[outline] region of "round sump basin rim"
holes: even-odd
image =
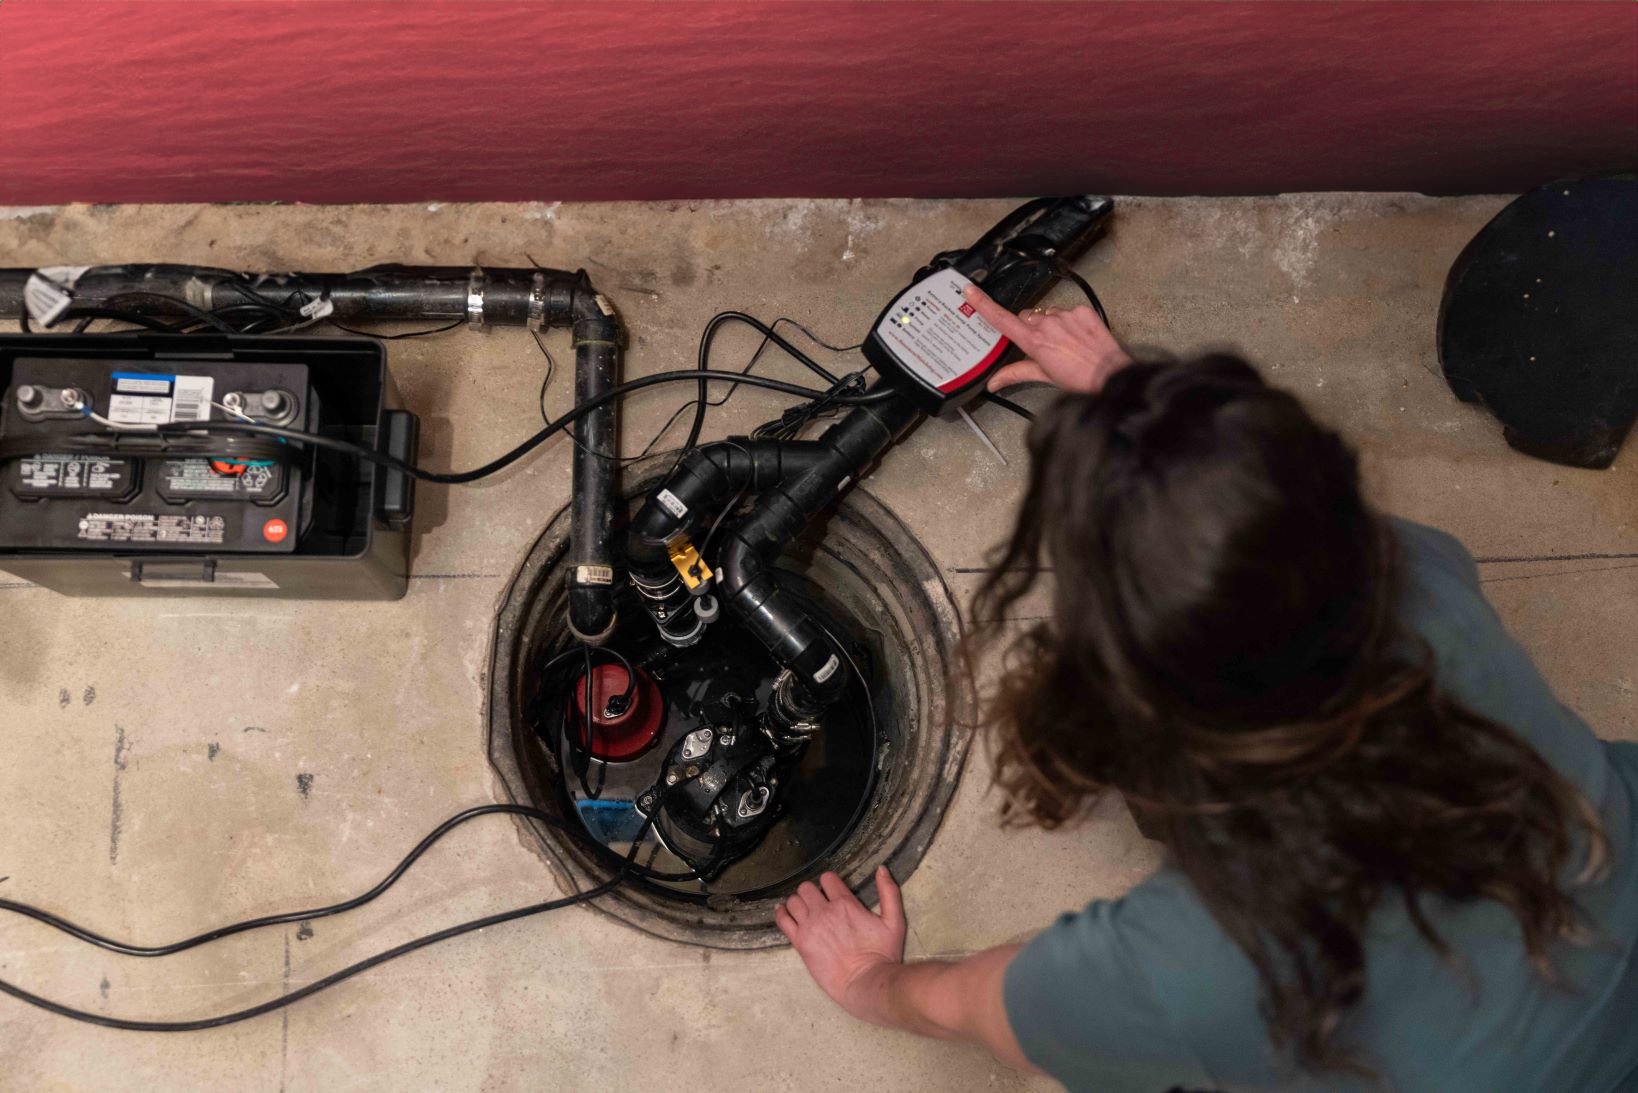
[[[940,570],[920,542],[887,506],[865,490],[856,489],[811,528],[803,544],[857,571],[857,565],[843,560],[833,543],[845,540],[885,575],[872,588],[902,616],[917,616],[894,628],[913,660],[906,677],[917,682],[919,729],[940,735],[939,745],[920,747],[916,769],[895,780],[895,789],[909,796],[888,830],[870,827],[879,810],[873,806],[863,828],[850,837],[838,859],[845,861],[858,854],[862,835],[872,853],[848,869],[849,879],[868,903],[875,899],[872,865],[883,861],[902,883],[922,860],[955,792],[972,739],[975,702],[968,674],[950,672],[960,654],[962,629],[959,611]],[[491,640],[484,719],[488,754],[506,799],[557,811],[557,803],[532,796],[515,744],[523,712],[518,708],[519,658],[528,650],[532,632],[545,627],[538,615],[542,600],[549,600],[554,573],[569,545],[567,505],[546,524],[503,592]],[[786,943],[772,923],[773,899],[719,908],[675,900],[633,883],[597,901],[593,906],[624,924],[657,937],[706,947],[737,950],[775,947]],[[524,843],[544,859],[564,891],[582,890],[609,878],[611,870],[557,832],[534,821],[519,820],[531,830]],[[639,483],[629,496],[640,497],[659,480],[656,474]],[[875,548],[874,555],[851,541],[856,535]]]

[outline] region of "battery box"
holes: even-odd
[[[254,421],[348,441],[415,461],[419,420],[401,408],[380,341],[364,338],[121,334],[0,337],[0,556],[0,568],[60,592],[85,595],[230,594],[291,598],[393,599],[406,591],[413,478],[339,452],[296,443],[275,458],[233,460],[117,446],[110,450],[77,451],[63,439],[77,433],[117,433],[123,438],[151,437],[145,426],[183,422]]]

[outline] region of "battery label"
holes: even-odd
[[[974,311],[962,292],[972,281],[952,268],[935,272],[910,287],[895,302],[876,328],[877,337],[907,371],[929,386],[945,392],[953,391],[979,377],[1002,356],[1010,342]]]
[[[214,383],[213,377],[142,373],[113,373],[113,389],[109,400],[108,419],[114,423],[153,425],[184,421],[204,421],[209,419]]]
[[[202,497],[251,499],[261,501],[276,499],[283,491],[283,467],[252,464],[230,473],[218,472],[207,459],[166,460],[162,467],[158,483],[160,493],[166,500],[181,501]]]
[[[169,397],[174,377],[169,375],[162,376],[121,373],[114,373],[114,391],[123,394],[161,395]]]
[[[77,539],[91,542],[140,543],[189,543],[220,544],[224,542],[225,520],[220,516],[193,515],[166,515],[123,513],[91,513],[81,518],[78,524]]]
[[[16,461],[15,491],[22,496],[114,496],[124,494],[131,485],[131,461],[90,455],[60,454],[39,454]]]

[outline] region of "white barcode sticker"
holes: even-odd
[[[213,377],[144,373],[117,373],[112,374],[114,392],[110,394],[107,417],[114,423],[150,425],[209,420],[214,386]]]
[[[213,377],[178,375],[175,382],[169,421],[209,421],[214,383]]]
[[[687,515],[688,509],[686,505],[668,489],[661,489],[655,496],[656,501],[675,518],[682,519]]]

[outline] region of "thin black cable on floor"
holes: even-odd
[[[475,818],[496,814],[510,814],[523,816],[569,831],[568,825],[552,815],[527,806],[497,804],[471,808],[450,817],[431,832],[378,884],[361,895],[331,905],[250,919],[220,927],[180,941],[152,946],[145,946],[109,938],[42,909],[7,899],[0,899],[0,910],[35,920],[88,944],[122,955],[140,957],[169,956],[242,933],[273,926],[303,922],[331,916],[361,907],[377,898],[393,886],[416,861],[452,830]]]
[[[183,1021],[128,1020],[85,1011],[53,1001],[0,979],[0,992],[57,1016],[105,1028],[149,1032],[187,1032],[218,1028],[275,1012],[401,956],[477,930],[586,902],[607,894],[626,881],[642,839],[652,822],[650,817],[634,839],[623,868],[609,880],[584,891],[478,918],[417,938],[346,967],[301,988],[255,1006],[214,1017]],[[247,920],[168,945],[142,946],[112,940],[37,907],[8,900],[0,900],[0,908],[39,921],[88,943],[124,955],[151,957],[168,955],[254,929],[325,917],[363,906],[388,890],[429,848],[455,828],[478,816],[496,814],[520,815],[571,831],[562,820],[533,807],[517,805],[488,805],[471,808],[448,819],[419,843],[384,880],[363,895],[325,907]]]

